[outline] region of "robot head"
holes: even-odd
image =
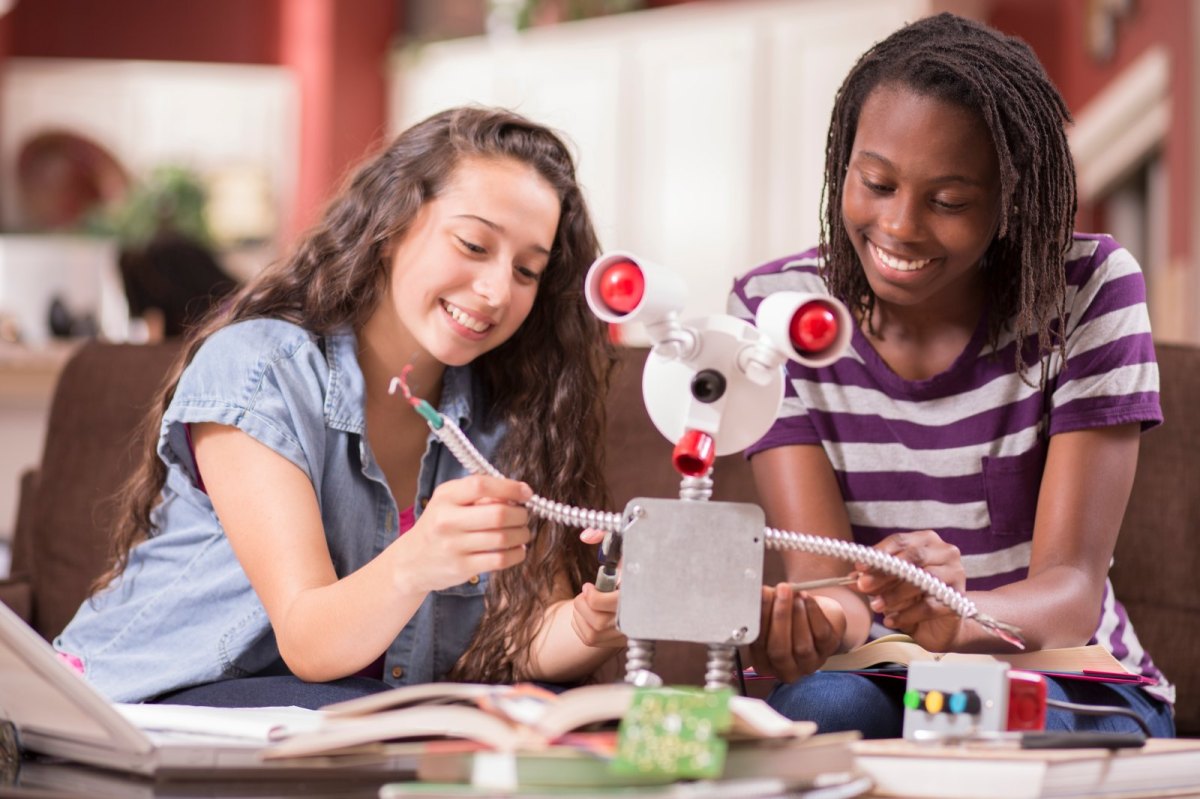
[[[760,306],[755,325],[722,313],[680,322],[677,317],[687,292],[681,279],[666,270],[622,251],[603,255],[588,269],[584,296],[595,315],[611,324],[636,322],[644,326],[654,345],[643,372],[643,395],[647,410],[657,429],[676,446],[671,460],[677,471],[688,477],[706,476],[716,456],[741,451],[764,435],[778,414],[783,394],[783,361],[788,358],[816,368],[836,361],[850,340],[851,318],[842,304],[827,296],[782,292],[767,297]]]

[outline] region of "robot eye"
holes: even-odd
[[[717,401],[724,395],[727,385],[725,377],[718,371],[711,369],[705,369],[696,374],[691,383],[691,391],[696,400],[702,403],[711,403]]]
[[[601,299],[610,311],[626,315],[636,309],[641,302],[645,293],[645,277],[640,268],[632,260],[619,260],[608,266],[600,277],[598,287]]]
[[[838,338],[838,323],[837,316],[829,305],[820,301],[811,301],[800,307],[792,318],[789,329],[790,338],[796,349],[802,353],[818,353],[824,351]]]

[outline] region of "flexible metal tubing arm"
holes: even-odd
[[[591,528],[608,532],[620,532],[623,526],[621,514],[611,512],[580,508],[544,498],[535,494],[526,504],[527,509],[539,517],[572,527]],[[467,470],[475,474],[486,474],[498,477],[504,477],[477,449],[453,421],[444,416],[442,428],[433,428],[436,435]]]
[[[1023,649],[1024,643],[1018,628],[995,619],[980,611],[972,600],[927,571],[913,564],[876,549],[841,539],[781,530],[769,527],[765,529],[765,545],[770,549],[792,549],[858,563],[894,576],[917,587],[924,593],[943,604],[964,619],[974,620],[991,633]]]
[[[991,633],[1016,646],[1025,648],[1018,629],[980,612],[972,600],[928,572],[908,562],[876,549],[840,539],[781,530],[768,527],[764,529],[765,547],[772,549],[793,549],[853,562],[862,563],[912,584],[965,619],[974,620]],[[525,505],[531,512],[542,518],[568,526],[618,532],[623,531],[622,514],[581,508],[549,500],[535,494]],[[447,417],[440,415],[440,426],[430,422],[432,431],[470,473],[504,477],[478,450],[455,423]]]

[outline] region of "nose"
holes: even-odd
[[[473,289],[491,308],[500,308],[507,305],[511,296],[512,284],[512,269],[498,260],[494,260],[487,263],[477,274],[473,284]]]
[[[920,199],[912,193],[902,192],[896,192],[884,206],[879,221],[880,227],[890,236],[899,241],[911,240],[917,238],[921,227],[921,212],[922,208]]]

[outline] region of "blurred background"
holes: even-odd
[[[140,342],[178,333],[187,320],[286,250],[358,159],[409,124],[447,106],[469,102],[506,105],[561,130],[573,144],[604,247],[629,249],[686,275],[691,286],[689,312],[719,311],[733,276],[768,259],[816,243],[826,129],[834,92],[858,54],[905,22],[946,9],[978,19],[1029,41],[1076,116],[1071,133],[1080,186],[1079,229],[1111,232],[1135,254],[1146,272],[1157,338],[1200,342],[1200,210],[1193,187],[1200,183],[1197,111],[1200,106],[1200,4],[1192,0],[196,0],[0,0],[0,575],[6,571],[3,542],[12,534],[18,473],[38,462],[54,378],[74,346],[91,336]]]

